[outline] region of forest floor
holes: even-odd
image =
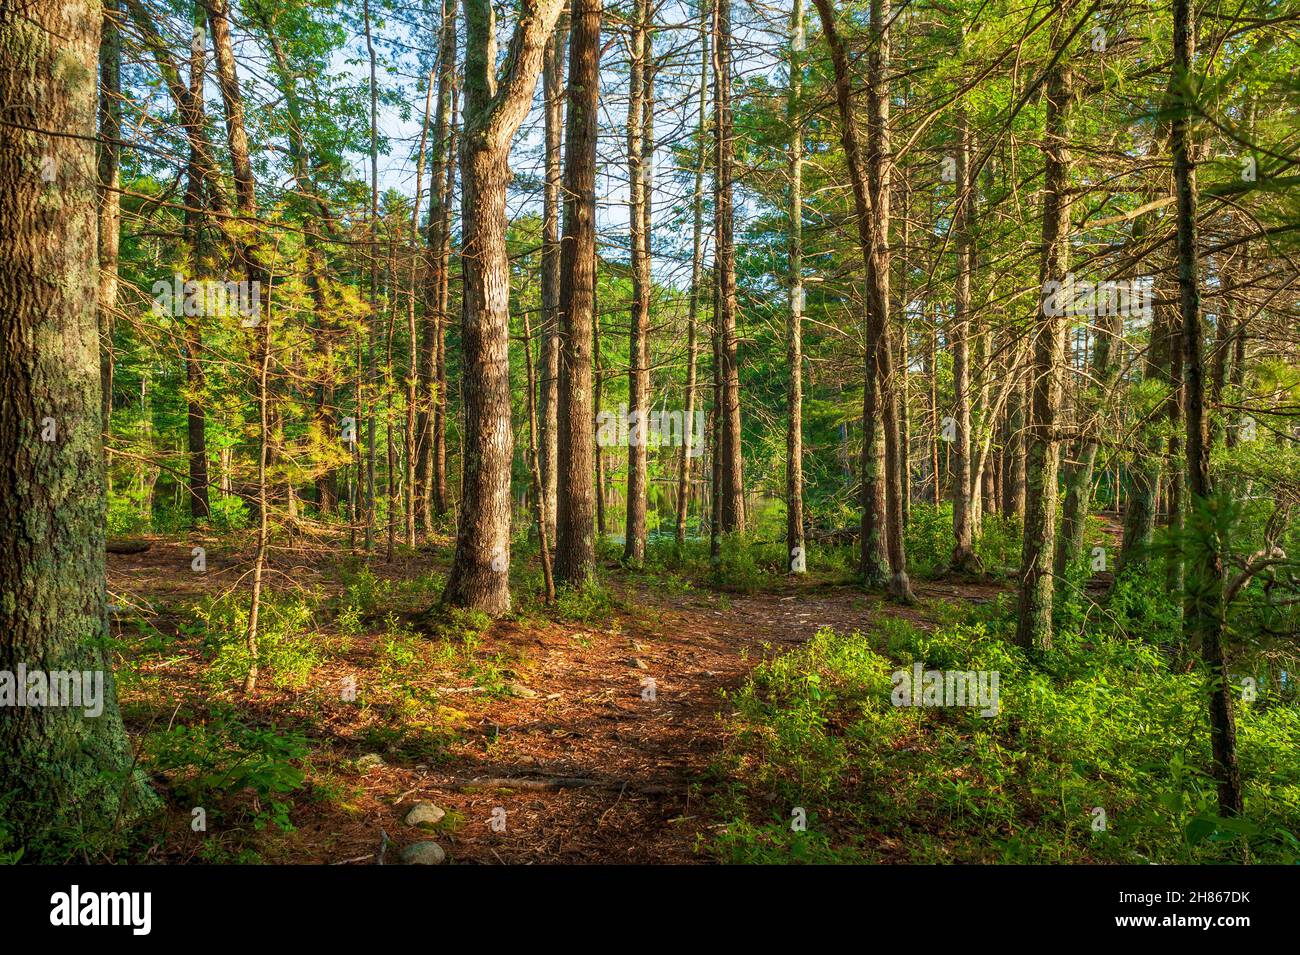
[[[796,648],[824,626],[843,632],[867,629],[884,615],[904,616],[924,628],[937,602],[987,601],[1007,587],[990,583],[918,581],[916,606],[892,605],[843,580],[779,577],[760,593],[725,593],[610,567],[603,571],[612,602],[572,618],[534,604],[480,631],[428,633],[420,611],[434,603],[449,554],[449,541],[384,561],[382,542],[360,579],[358,558],[281,549],[271,557],[267,584],[272,592],[303,592],[336,608],[335,616],[316,615],[304,640],[314,642],[295,679],[277,682],[271,672],[251,699],[239,692],[238,681],[212,674],[222,649],[192,620],[195,603],[249,586],[251,551],[224,538],[152,536],[144,553],[110,556],[109,589],[116,606],[120,692],[126,722],[140,749],[175,727],[219,721],[216,713],[236,713],[239,722],[305,737],[306,779],[288,795],[258,788],[258,776],[244,792],[227,791],[211,756],[192,759],[209,771],[147,768],[169,796],[168,822],[147,854],[158,861],[248,861],[350,864],[398,863],[404,845],[434,838],[454,863],[679,863],[715,861],[711,847],[721,822],[710,813],[718,759],[728,740],[728,697],[761,660]],[[447,815],[431,832],[403,824],[407,809],[422,800],[443,808]],[[205,832],[191,832],[192,802],[221,801]],[[288,829],[264,823],[264,800],[287,799]],[[365,620],[340,629],[337,609],[357,605]],[[189,569],[194,546],[206,547],[207,572]],[[340,690],[355,680],[355,700]]]

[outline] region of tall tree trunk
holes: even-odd
[[[397,469],[396,450],[393,432],[393,415],[396,393],[394,371],[393,349],[397,311],[397,269],[396,254],[397,244],[386,215],[385,227],[388,248],[385,281],[386,308],[388,319],[385,340],[385,357],[383,369],[385,416],[384,424],[386,457],[386,561],[391,563],[394,555],[396,520]],[[291,501],[293,491],[290,484]]]
[[[364,540],[365,551],[369,552],[373,545],[375,509],[376,437],[378,394],[375,370],[376,326],[378,319],[378,288],[379,223],[378,210],[378,126],[377,113],[378,91],[376,54],[373,41],[369,0],[363,3],[364,31],[369,69],[368,93],[369,97],[369,116],[370,202],[367,217],[368,247],[368,296],[367,347],[364,377],[368,392],[368,413],[364,416],[366,421],[366,478]]]
[[[1061,283],[1068,267],[1070,157],[1068,150],[1068,113],[1072,94],[1068,67],[1058,62],[1051,67],[1046,83],[1045,172],[1040,279],[1042,289],[1037,326],[1033,338],[1030,419],[1027,431],[1026,500],[1019,588],[1016,643],[1025,648],[1045,648],[1051,646],[1054,579],[1052,566],[1058,490],[1057,416],[1064,345],[1063,301],[1054,301],[1047,293],[1048,283]]]
[[[991,451],[996,427],[997,412],[990,403],[993,374],[993,334],[986,322],[978,338],[980,348],[977,366],[980,374],[976,409],[979,424],[976,430],[977,439],[973,459],[973,497],[982,500],[973,525],[973,534],[977,540],[982,532],[984,515],[997,512],[998,498],[995,488],[994,468],[990,466]]]
[[[258,526],[246,642],[248,665],[243,685],[243,694],[250,695],[256,691],[260,670],[260,620],[261,602],[269,540],[268,466],[271,449],[268,376],[271,359],[268,310],[256,334],[255,359],[258,367],[257,386],[257,398],[259,411],[257,489]]]
[[[99,256],[98,313],[100,344],[103,442],[105,447],[107,482],[111,489],[111,424],[114,359],[114,329],[119,283],[118,269],[121,221],[120,176],[122,106],[120,8],[117,0],[105,0],[102,36],[99,53],[100,94],[99,98],[98,197],[98,252]]]
[[[715,264],[712,298],[713,321],[710,326],[711,348],[711,378],[712,400],[708,433],[714,435],[710,450],[710,503],[709,507],[710,555],[711,563],[716,565],[721,560],[721,513],[722,481],[721,444],[720,436],[721,396],[722,392],[721,381],[720,335],[717,318],[719,310],[719,293]]]
[[[862,551],[864,582],[870,586],[886,575],[886,568],[880,564],[880,546],[883,541],[889,591],[895,599],[910,601],[912,596],[906,568],[902,521],[901,482],[892,348],[888,318],[890,272],[888,242],[888,94],[884,81],[888,55],[888,7],[882,0],[874,0],[871,12],[872,29],[870,119],[868,149],[865,156],[859,141],[848,57],[837,29],[832,0],[815,0],[831,54],[843,149],[853,191],[859,240],[867,281],[866,357],[864,373],[863,506]]]
[[[646,427],[651,404],[652,382],[650,372],[652,365],[650,345],[653,328],[650,319],[654,306],[653,261],[653,197],[656,142],[655,133],[656,89],[656,63],[654,54],[653,3],[648,8],[643,77],[644,91],[642,99],[643,120],[642,125],[642,174],[644,182],[642,188],[642,214],[646,264],[646,322],[641,344],[643,356],[642,366],[645,370],[642,406],[646,410],[642,417],[642,427]],[[645,497],[649,495],[649,484],[647,479]]]
[[[863,440],[861,460],[861,567],[864,585],[868,587],[884,586],[889,580],[887,543],[886,488],[886,456],[880,425],[882,400],[879,351],[881,338],[876,327],[878,287],[876,273],[880,252],[880,232],[876,227],[875,195],[869,182],[868,160],[860,145],[848,58],[836,27],[833,0],[815,0],[831,53],[842,143],[854,197],[859,242],[866,278],[866,307],[863,403]],[[873,128],[877,117],[874,99],[870,110]]]
[[[891,162],[889,65],[891,12],[889,0],[872,0],[870,8],[872,43],[868,63],[869,114],[867,168],[872,214],[871,219],[874,249],[868,271],[870,311],[868,332],[875,337],[875,371],[883,432],[886,521],[886,550],[890,568],[889,593],[894,599],[909,602],[914,599],[906,566],[903,509],[905,455],[899,445],[898,402],[898,377],[895,370],[890,313],[891,252],[890,248]]]
[[[1007,438],[1004,455],[1003,512],[1023,521],[1025,509],[1025,439],[1024,435],[1025,419],[1025,389],[1020,368],[1013,368],[1011,373],[1016,378],[1009,397],[1007,416]]]
[[[552,604],[556,597],[547,523],[547,504],[537,446],[538,421],[536,407],[537,385],[532,358],[532,335],[531,324],[525,311],[523,315],[524,327],[524,351],[528,389],[527,398],[529,433],[528,460],[533,487],[533,501],[535,521],[537,527],[546,601]]]
[[[1161,420],[1145,422],[1138,438],[1129,476],[1130,480],[1124,515],[1123,537],[1117,573],[1131,571],[1148,563],[1152,541],[1160,507],[1159,499],[1165,454],[1171,443],[1165,435],[1165,423],[1180,426],[1181,406],[1175,383],[1181,380],[1181,350],[1178,310],[1167,302],[1174,296],[1160,277],[1165,268],[1157,268],[1153,297],[1156,302],[1143,374],[1147,378],[1162,381],[1169,387],[1169,392],[1156,413]],[[1177,499],[1177,484],[1173,484],[1169,490]]]
[[[593,525],[597,491],[594,480],[594,421],[592,367],[596,280],[595,219],[595,182],[601,19],[601,0],[573,0],[569,53],[569,80],[566,121],[560,315],[561,348],[558,405],[558,460],[556,576],[560,583],[581,587],[593,579],[595,571],[595,536]]]
[[[787,342],[788,390],[786,468],[787,566],[791,573],[806,573],[803,505],[802,442],[802,317],[804,301],[802,221],[803,215],[803,166],[804,132],[802,116],[803,58],[805,35],[803,0],[793,0],[789,29],[790,45],[790,83],[787,102],[787,122],[790,128],[789,164],[790,168],[790,194],[788,244],[789,313],[787,320]]]
[[[1123,534],[1116,574],[1129,572],[1148,563],[1150,545],[1156,524],[1157,496],[1161,474],[1161,438],[1153,426],[1148,424],[1137,437],[1136,449],[1128,474],[1130,484],[1127,503],[1123,511]],[[1173,326],[1176,320],[1167,306],[1156,304],[1151,328],[1145,374],[1166,376],[1170,349],[1176,346],[1177,333]],[[1120,498],[1118,485],[1116,491],[1117,507]]]
[[[713,0],[713,53],[715,132],[715,265],[718,306],[715,319],[719,332],[720,382],[719,451],[721,467],[720,479],[721,533],[744,532],[744,495],[737,334],[737,302],[734,236],[734,125],[732,111],[732,82],[730,0]]]
[[[221,175],[207,129],[201,92],[202,71],[192,62],[199,56],[192,50],[190,84],[186,84],[168,46],[153,24],[150,12],[137,0],[125,0],[125,5],[156,62],[182,122],[189,149],[186,223],[195,251],[196,270],[201,269],[198,238],[205,208],[213,212],[213,221],[250,279],[260,276],[261,270],[252,240],[241,230],[235,230],[225,214],[227,210],[221,190],[215,187]],[[202,407],[196,400],[187,401],[187,439],[190,443],[191,489],[201,488],[206,495],[206,453],[198,454],[205,442],[201,425]],[[197,323],[186,328],[186,370],[188,379],[199,371],[197,354],[202,340],[196,341]],[[192,516],[201,517],[207,513],[201,497],[195,505],[196,494],[191,494]],[[196,29],[193,46],[199,46],[200,36]]]
[[[629,329],[629,367],[628,474],[626,500],[624,561],[637,566],[644,562],[647,530],[647,434],[650,405],[648,336],[651,282],[646,195],[644,141],[650,0],[637,0],[629,40],[630,73],[627,136],[632,293]]]
[[[196,524],[210,517],[209,487],[204,398],[204,375],[202,361],[202,313],[190,317],[185,332],[185,364],[187,399],[188,501],[191,521]],[[207,185],[200,156],[192,144],[188,158],[185,221],[192,254],[194,277],[200,280],[210,278],[206,252],[204,207],[208,188],[217,188],[217,184]],[[189,100],[190,108],[186,123],[195,129],[205,127],[203,89],[205,78],[206,46],[203,26],[205,18],[202,6],[196,5],[194,13],[194,31],[191,43]]]
[[[241,220],[239,232],[233,240],[237,260],[249,282],[270,287],[270,276],[261,242],[258,238],[256,187],[252,169],[248,135],[230,28],[228,0],[217,0],[206,8],[227,132],[227,142],[235,183],[236,208]],[[270,311],[269,293],[262,296],[261,315],[253,327],[254,342],[250,352],[255,362],[269,352],[270,344],[266,329]],[[269,501],[264,488],[251,503],[261,524]],[[255,642],[255,627],[250,627],[250,643]],[[191,137],[191,145],[203,142],[197,135]],[[208,178],[214,185],[218,180],[214,171]],[[213,170],[213,164],[205,161],[204,166]],[[273,446],[266,452],[269,457],[275,450]],[[213,208],[219,220],[221,209]],[[274,440],[277,428],[267,440]],[[210,192],[215,196],[220,192],[214,188]],[[292,498],[292,487],[287,492]]]
[[[1183,458],[1187,451],[1182,429],[1185,419],[1186,388],[1184,377],[1184,351],[1181,343],[1182,319],[1180,314],[1170,325],[1169,361],[1166,371],[1166,379],[1169,389],[1164,409],[1169,428],[1166,459],[1175,462]],[[1167,480],[1168,500],[1166,525],[1173,540],[1180,539],[1184,527],[1187,504],[1187,476],[1183,468],[1170,467]],[[1166,556],[1166,573],[1167,587],[1170,593],[1184,593],[1184,565],[1182,550],[1174,547]]]
[[[899,262],[897,290],[898,335],[899,339],[897,352],[898,384],[896,391],[898,414],[898,444],[900,459],[901,502],[902,522],[904,529],[909,525],[912,487],[910,391],[911,369],[911,353],[909,308],[910,290],[907,284],[911,252],[910,243],[910,201],[911,191],[899,167],[894,167],[894,179],[902,195],[902,213],[900,220],[902,255]]]
[[[419,425],[417,408],[420,392],[421,343],[418,339],[417,312],[416,304],[420,257],[419,240],[419,212],[421,204],[430,119],[439,70],[435,67],[429,74],[416,169],[416,187],[411,216],[409,288],[407,312],[407,331],[409,350],[406,396],[406,421],[404,439],[406,462],[405,518],[407,546],[413,548],[416,544],[417,511],[427,512],[427,500],[421,503],[419,499],[422,488],[417,476],[419,460],[423,458],[420,442],[421,429]],[[432,184],[434,190],[441,189],[441,183],[435,179]],[[426,315],[426,327],[431,319]]]
[[[598,428],[598,416],[603,404],[603,390],[605,378],[601,340],[601,318],[599,310],[599,300],[593,297],[592,345],[594,357],[593,414],[592,428]],[[603,539],[606,535],[606,512],[608,497],[606,459],[605,450],[602,443],[597,441],[594,448],[594,460],[596,499],[596,526],[598,539]]]
[[[447,423],[449,419],[449,389],[446,331],[451,310],[451,235],[452,203],[455,192],[458,162],[447,162],[444,196],[441,212],[439,284],[438,298],[441,318],[437,327],[435,369],[435,402],[433,414],[432,491],[433,512],[442,517],[451,507],[448,491],[447,472]],[[458,154],[460,137],[457,117],[459,92],[453,78],[450,118],[449,153],[453,157]],[[464,434],[462,428],[458,436],[463,453]],[[463,313],[463,294],[461,308]]]
[[[938,373],[937,367],[938,351],[938,320],[939,311],[937,306],[934,310],[934,316],[929,328],[927,360],[927,371],[929,387],[928,399],[930,440],[930,468],[932,483],[932,498],[934,506],[938,508],[942,495],[942,484],[940,472],[940,455],[939,451],[941,436],[937,389]]]
[[[974,552],[974,499],[971,460],[971,397],[970,344],[972,336],[972,299],[971,285],[974,268],[974,244],[971,229],[972,209],[975,199],[975,174],[972,164],[969,122],[966,109],[962,104],[957,114],[957,192],[954,224],[958,265],[957,270],[954,325],[949,343],[952,352],[955,401],[954,423],[952,500],[955,543],[951,559],[952,569],[964,573],[978,572],[982,567]]]
[[[433,516],[445,512],[445,358],[442,353],[448,319],[448,282],[451,184],[456,162],[449,160],[456,61],[456,0],[442,0],[438,65],[438,87],[431,146],[432,160],[427,236],[426,311],[420,346],[420,391],[417,424],[416,500],[417,520],[426,535],[433,533]]]
[[[213,0],[207,8],[216,65],[218,85],[224,106],[230,156],[234,177],[237,208],[242,216],[251,218],[256,216],[255,182],[252,167],[243,106],[230,30],[229,11],[229,0]]]
[[[542,313],[540,375],[540,466],[549,541],[554,541],[556,532],[558,465],[558,383],[560,352],[559,312],[562,254],[560,241],[562,200],[565,51],[567,32],[566,18],[562,15],[547,49],[543,72],[544,99],[545,175],[543,202],[541,285]]]
[[[465,0],[466,41],[464,122],[461,145],[464,301],[462,315],[464,442],[462,493],[455,554],[443,597],[445,603],[501,616],[510,609],[509,575],[511,500],[510,488],[513,451],[509,371],[509,263],[506,247],[506,192],[510,179],[508,160],[511,141],[531,104],[547,46],[564,0],[524,0],[501,77],[496,72],[495,11],[490,0]]]
[[[0,408],[6,425],[0,428],[0,595],[0,670],[64,670],[102,676],[102,712],[90,718],[77,706],[12,707],[0,721],[0,791],[6,795],[6,822],[29,862],[61,862],[80,850],[87,820],[129,818],[153,796],[135,774],[103,639],[108,637],[105,583],[105,505],[100,351],[96,307],[96,70],[102,19],[99,5],[73,0],[34,0],[0,18],[0,99],[7,107],[0,130],[0,314]]]
[[[1243,241],[1241,248],[1237,283],[1240,287],[1238,294],[1243,300],[1233,309],[1238,313],[1232,325],[1231,356],[1230,370],[1226,376],[1226,383],[1232,387],[1235,400],[1240,400],[1245,381],[1247,353],[1248,324],[1251,314],[1251,259],[1249,242]],[[1233,415],[1233,422],[1225,427],[1225,447],[1232,448],[1237,445],[1241,434],[1239,415]],[[1256,104],[1252,97],[1247,112],[1247,136],[1253,138],[1256,118]]]
[[[703,258],[704,177],[707,164],[705,141],[707,126],[708,81],[710,64],[709,21],[702,7],[700,18],[701,63],[698,95],[697,146],[692,212],[693,216],[692,269],[688,306],[687,370],[684,427],[684,440],[679,463],[678,494],[676,518],[676,542],[679,549],[684,545],[691,494],[692,460],[704,450],[695,451],[692,442],[697,394],[699,309],[702,298]]]
[[[1190,0],[1174,0],[1174,88],[1176,97],[1171,139],[1177,204],[1177,257],[1185,397],[1187,488],[1190,498],[1188,512],[1198,539],[1199,559],[1190,564],[1183,634],[1190,645],[1199,645],[1206,671],[1212,750],[1221,815],[1239,816],[1243,809],[1241,774],[1237,756],[1232,693],[1225,656],[1224,641],[1225,620],[1223,548],[1211,503],[1210,454],[1205,408],[1204,354],[1197,254],[1197,201],[1195,172],[1191,154],[1190,120],[1195,114],[1192,67],[1195,53],[1194,16]]]

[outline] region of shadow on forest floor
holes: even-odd
[[[709,862],[718,821],[710,816],[709,773],[726,741],[724,691],[734,691],[759,661],[803,643],[824,626],[843,632],[866,629],[883,616],[902,616],[924,627],[934,602],[988,601],[1006,588],[993,584],[918,581],[916,607],[893,606],[855,586],[821,579],[776,577],[769,588],[747,595],[659,585],[655,577],[610,568],[605,604],[587,609],[586,620],[566,620],[526,598],[513,616],[498,622],[463,620],[435,638],[417,632],[412,623],[437,598],[449,553],[447,540],[428,552],[400,550],[391,564],[378,553],[366,567],[359,559],[288,549],[275,552],[267,575],[271,592],[309,605],[308,618],[281,636],[286,673],[269,672],[256,696],[246,700],[220,664],[240,649],[241,619],[211,612],[223,592],[246,594],[251,552],[224,540],[153,537],[146,552],[110,556],[110,585],[122,655],[117,664],[127,725],[148,762],[158,737],[197,727],[214,727],[208,745],[223,746],[217,729],[231,721],[300,738],[306,751],[290,753],[306,773],[277,787],[277,756],[254,750],[242,754],[233,773],[208,754],[150,767],[172,797],[163,833],[148,855],[168,861],[244,861],[368,864],[397,861],[402,845],[433,837],[456,863]],[[407,808],[428,800],[447,812],[431,833],[404,825]],[[207,832],[190,831],[195,801],[206,801]],[[195,545],[206,547],[207,573],[190,571]],[[269,824],[268,804],[279,807],[289,828]]]

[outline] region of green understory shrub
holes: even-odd
[[[1100,627],[1088,637],[1059,636],[1054,649],[1032,661],[1007,641],[1006,619],[993,625],[974,614],[927,631],[901,620],[885,621],[869,635],[822,631],[796,651],[761,664],[731,701],[736,705],[718,808],[728,823],[715,848],[726,862],[1092,862],[1161,863],[1255,861],[1293,863],[1300,856],[1300,706],[1268,694],[1238,706],[1239,751],[1246,785],[1246,815],[1239,819],[1220,819],[1212,780],[1203,674],[1175,668],[1161,647]],[[926,669],[999,672],[998,715],[985,719],[976,708],[894,706],[890,674],[917,661]],[[793,825],[797,809],[807,821],[805,832]]]

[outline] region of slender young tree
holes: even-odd
[[[678,548],[684,546],[691,495],[693,459],[704,450],[695,451],[692,445],[693,427],[696,411],[698,380],[698,328],[700,305],[702,300],[703,268],[704,179],[707,166],[706,133],[710,59],[709,22],[706,7],[701,3],[699,28],[701,55],[698,95],[698,112],[696,130],[696,161],[692,207],[692,267],[687,320],[687,364],[683,447],[680,453],[675,534]]]
[[[1016,643],[1024,648],[1045,648],[1051,646],[1054,582],[1052,566],[1058,492],[1058,443],[1056,433],[1064,344],[1063,301],[1047,293],[1049,283],[1062,283],[1068,267],[1070,153],[1068,149],[1068,114],[1072,93],[1069,66],[1058,58],[1050,67],[1046,82],[1045,173],[1040,270],[1042,292],[1033,340],[1030,418],[1027,430],[1026,503],[1020,575]]]
[[[185,325],[185,368],[187,387],[187,442],[189,472],[188,495],[191,520],[197,524],[210,516],[206,418],[203,393],[204,389],[202,315],[193,315]],[[205,224],[205,204],[209,188],[201,159],[192,136],[186,177],[185,224],[191,250],[195,279],[210,279]],[[196,129],[206,127],[203,93],[205,78],[206,48],[205,15],[202,7],[196,4],[193,19],[194,29],[191,41],[187,124]]]
[[[561,246],[560,241],[563,169],[564,79],[565,73],[564,58],[568,30],[566,17],[562,14],[547,50],[543,71],[544,105],[545,169],[541,265],[542,339],[539,367],[540,408],[539,421],[540,465],[549,540],[554,541],[556,531],[558,455],[558,384],[560,349],[559,314],[561,272]]]
[[[99,59],[100,92],[99,97],[98,194],[98,249],[100,266],[98,292],[103,429],[106,459],[112,461],[110,449],[114,355],[113,336],[116,310],[118,306],[120,234],[122,217],[120,193],[122,106],[121,73],[122,62],[121,11],[118,0],[105,0]],[[111,467],[107,473],[111,482]]]
[[[1200,647],[1206,675],[1213,759],[1220,814],[1239,817],[1243,810],[1241,773],[1237,756],[1232,684],[1227,669],[1224,647],[1225,622],[1223,545],[1213,503],[1207,419],[1205,406],[1204,332],[1201,311],[1197,251],[1197,188],[1191,141],[1191,120],[1197,111],[1194,86],[1195,26],[1191,0],[1173,0],[1174,34],[1173,85],[1175,104],[1171,140],[1177,213],[1176,221],[1179,304],[1185,397],[1187,485],[1192,532],[1198,539],[1197,560],[1188,566],[1184,636],[1189,645]]]
[[[805,35],[803,0],[793,0],[789,30],[789,87],[787,101],[787,122],[790,128],[789,164],[790,170],[790,190],[788,248],[789,313],[787,319],[787,362],[789,378],[788,388],[786,478],[787,538],[786,542],[788,566],[792,573],[806,573],[803,506],[802,437],[803,414],[802,331],[804,296],[803,269],[803,168],[804,130],[802,114],[803,66]]]
[[[605,372],[601,339],[601,318],[598,298],[593,298],[592,327],[592,346],[594,358],[593,398],[592,405],[594,413],[592,427],[597,429],[599,422],[598,414],[603,405],[603,391],[605,380]],[[605,450],[602,442],[596,441],[594,448],[594,476],[596,492],[596,531],[598,538],[604,538],[607,532],[606,525],[606,509],[608,494]]]
[[[373,545],[375,509],[376,436],[378,395],[375,368],[376,328],[378,320],[378,269],[380,224],[378,206],[378,106],[377,60],[373,41],[369,0],[363,0],[364,32],[369,70],[369,121],[370,202],[367,217],[368,245],[368,299],[367,344],[365,382],[368,387],[369,413],[365,415],[367,436],[367,452],[364,539],[365,550],[369,552]]]
[[[957,191],[953,221],[956,242],[957,262],[954,322],[949,342],[952,354],[955,401],[954,425],[952,446],[954,475],[951,488],[955,542],[951,559],[952,568],[959,573],[979,572],[980,566],[973,547],[974,488],[971,461],[971,397],[970,344],[972,333],[972,277],[974,270],[974,247],[971,210],[975,197],[975,176],[972,163],[970,125],[965,104],[958,106],[956,119],[957,137],[956,161],[957,173]]]
[[[549,534],[547,526],[547,504],[537,446],[538,423],[536,406],[537,394],[537,384],[532,355],[532,329],[527,312],[523,312],[524,332],[523,344],[527,386],[527,399],[529,442],[527,451],[532,487],[532,497],[543,575],[545,598],[548,603],[553,603],[556,595],[555,591]]]
[[[433,531],[434,516],[446,511],[445,448],[446,381],[445,376],[445,331],[448,321],[448,305],[452,187],[455,165],[451,149],[454,120],[454,92],[456,61],[456,0],[443,0],[439,36],[437,101],[431,142],[432,166],[427,232],[426,313],[420,346],[420,397],[416,425],[418,436],[416,479],[417,517],[426,536]]]
[[[627,123],[627,144],[629,191],[628,209],[631,250],[632,295],[629,338],[628,480],[626,497],[624,561],[634,565],[644,563],[647,529],[647,490],[649,390],[650,382],[648,345],[651,285],[644,147],[648,64],[649,0],[636,0],[628,42],[630,72]]]
[[[316,329],[315,342],[322,368],[315,390],[314,421],[323,440],[332,441],[337,437],[335,344],[338,333],[331,305],[330,282],[323,237],[338,238],[338,227],[318,185],[305,133],[303,101],[297,87],[298,74],[293,65],[286,42],[287,31],[280,22],[283,9],[259,2],[245,2],[244,9],[259,31],[271,54],[270,68],[278,91],[283,98],[288,119],[287,140],[290,168],[296,189],[293,205],[298,206],[314,227],[304,230],[306,283],[311,299]],[[318,473],[315,484],[317,509],[323,515],[334,515],[338,497],[337,469],[329,464]]]
[[[249,663],[243,686],[245,694],[255,693],[259,672],[259,636],[261,595],[270,534],[268,468],[273,450],[270,396],[271,338],[269,333],[271,276],[264,251],[255,239],[250,238],[242,250],[242,264],[249,281],[265,285],[258,318],[253,327],[250,355],[256,374],[259,415],[259,447],[257,492],[255,502],[258,530],[246,640]],[[257,230],[257,199],[243,102],[232,41],[228,0],[216,0],[207,10],[216,67],[217,84],[221,94],[236,195],[236,209],[241,219],[241,232],[253,237]],[[293,488],[288,487],[288,499],[292,502]]]
[[[439,262],[437,273],[440,322],[436,336],[435,383],[435,400],[433,409],[431,483],[433,512],[441,517],[451,509],[447,478],[448,422],[450,415],[447,341],[445,332],[451,312],[452,206],[456,190],[458,163],[450,160],[446,165],[437,253]],[[459,152],[460,128],[458,117],[459,89],[453,74],[450,111],[448,154],[454,158]],[[458,435],[462,457],[464,434],[462,427]],[[462,399],[463,412],[463,389],[459,389]]]
[[[420,490],[417,475],[418,460],[421,456],[418,421],[420,343],[418,339],[417,298],[419,251],[419,214],[422,197],[428,135],[438,70],[435,65],[428,78],[416,169],[416,187],[411,211],[409,259],[409,287],[407,299],[407,334],[409,345],[406,391],[406,415],[404,445],[406,458],[405,503],[406,542],[408,547],[416,546],[417,520],[417,500]],[[434,189],[441,187],[435,179]]]
[[[714,99],[715,183],[715,267],[716,298],[715,321],[719,342],[719,401],[718,428],[720,533],[741,533],[745,526],[743,469],[737,331],[737,299],[734,236],[734,124],[732,107],[731,0],[714,0],[712,26]]]

